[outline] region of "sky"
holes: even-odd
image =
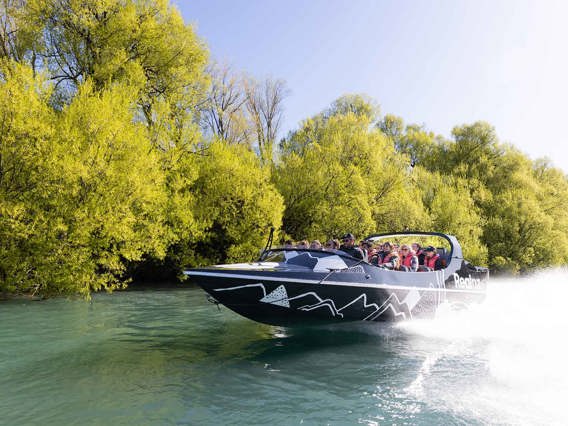
[[[289,93],[284,102],[283,135],[299,126],[300,121],[320,112],[342,95],[352,93],[366,94],[378,102],[382,114],[396,114],[409,123],[419,124],[436,133],[450,138],[452,127],[484,120],[493,125],[501,142],[512,144],[533,159],[548,157],[553,165],[568,173],[568,133],[563,131],[568,112],[568,2],[548,0],[475,0],[348,0],[200,0],[186,1],[174,1],[186,21],[207,44],[212,58],[260,79],[270,77],[285,80]]]

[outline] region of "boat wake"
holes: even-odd
[[[409,337],[410,350],[422,361],[417,367],[415,378],[405,392],[431,406],[445,409],[475,421],[485,422],[489,418],[493,424],[567,424],[568,414],[565,405],[565,397],[568,393],[568,346],[565,341],[568,331],[568,317],[564,312],[568,295],[568,270],[553,270],[518,279],[492,280],[484,303],[463,311],[453,311],[447,306],[441,306],[435,319],[405,322],[397,326]]]

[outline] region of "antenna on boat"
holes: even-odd
[[[265,253],[271,248],[273,240],[273,236],[275,229],[274,227],[271,227],[269,237],[265,247],[261,253],[259,260],[260,262],[264,257]]]

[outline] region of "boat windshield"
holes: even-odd
[[[361,261],[351,258],[344,252],[336,250],[331,251],[302,249],[272,249],[265,252],[260,260],[264,262],[272,262],[292,264],[300,266],[304,266],[313,268],[317,265],[321,266],[326,264],[326,268],[339,269],[346,268]]]

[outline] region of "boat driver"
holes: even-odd
[[[363,260],[364,259],[364,255],[362,251],[359,247],[355,246],[355,239],[354,234],[348,233],[343,236],[341,245],[339,249],[342,251],[355,258]]]

